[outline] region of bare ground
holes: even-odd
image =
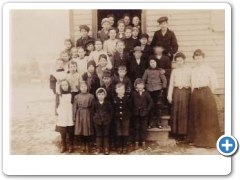
[[[10,95],[10,128],[11,150],[10,154],[17,155],[60,155],[59,151],[61,146],[59,133],[55,132],[54,97],[53,93],[49,89],[47,84],[42,85],[36,84],[21,86],[12,88]],[[169,139],[168,141],[162,142],[148,142],[147,144],[148,148],[145,151],[141,149],[134,151],[130,145],[128,154],[133,155],[180,155],[191,155],[189,154],[198,155],[210,155],[219,154],[217,149],[213,148],[209,149],[192,147],[187,145],[176,145],[175,140]],[[80,151],[81,148],[79,143],[77,142],[74,147],[74,155],[81,154]],[[110,152],[110,154],[117,154],[114,152]]]

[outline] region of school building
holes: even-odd
[[[224,82],[225,76],[224,72],[225,66],[225,34],[224,23],[225,17],[224,10],[147,10],[141,9],[143,10],[69,10],[69,26],[71,39],[75,42],[80,37],[79,26],[83,24],[90,26],[90,36],[97,38],[97,31],[101,29],[100,23],[102,18],[106,17],[109,14],[114,14],[116,18],[115,22],[120,19],[124,13],[128,13],[131,15],[138,15],[141,19],[141,24],[142,32],[148,33],[150,42],[155,31],[159,30],[159,26],[157,22],[157,19],[162,16],[167,16],[169,20],[169,29],[174,31],[178,41],[179,46],[179,50],[187,55],[186,63],[193,65],[192,55],[195,49],[201,49],[206,55],[205,61],[210,67],[214,68],[217,74],[219,82],[219,89],[214,92],[218,106],[219,120],[222,131],[224,131],[224,98],[225,88]],[[174,62],[173,67],[174,69]]]

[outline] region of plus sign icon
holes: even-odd
[[[219,152],[220,153],[225,156],[230,156],[234,154],[238,148],[238,143],[236,139],[232,136],[231,136],[224,135],[220,137],[217,142],[216,145]]]

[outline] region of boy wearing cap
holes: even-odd
[[[118,67],[118,75],[114,77],[113,83],[115,84],[113,85],[118,85],[116,84],[120,83],[124,84],[125,88],[126,95],[129,96],[130,96],[131,92],[133,89],[132,84],[130,80],[127,76],[126,73],[127,75],[127,67],[123,65],[122,65]]]
[[[164,53],[169,56],[169,57],[171,61],[173,60],[173,56],[178,50],[178,45],[176,37],[173,31],[169,30],[168,27],[168,18],[166,17],[160,17],[157,21],[159,24],[161,28],[161,29],[155,32],[152,40],[151,45],[153,47],[159,42],[163,44],[164,44],[165,48],[165,52]]]
[[[104,18],[104,20],[103,18],[101,23],[102,27],[102,30],[98,31],[97,36],[97,38],[101,40],[102,42],[102,43],[109,38],[108,33],[108,32],[110,28],[111,27],[110,22],[108,18]]]
[[[148,119],[148,116],[153,106],[153,102],[150,95],[146,90],[145,92],[144,86],[145,86],[144,82],[141,78],[137,78],[134,83],[135,90],[132,95],[133,111],[134,119],[133,117],[134,122],[135,140],[135,147],[136,151],[138,149],[140,144],[141,144],[143,149],[146,149],[146,135]]]
[[[80,25],[79,28],[81,36],[77,41],[76,43],[76,47],[77,47],[81,46],[86,48],[85,45],[88,40],[92,39],[94,40],[92,37],[88,36],[88,34],[90,30],[90,28],[88,26],[84,25]]]
[[[111,103],[105,99],[107,95],[107,93],[105,89],[103,88],[99,88],[96,90],[96,94],[97,100],[93,102],[91,111],[93,118],[94,125],[96,132],[96,144],[97,146],[95,155],[100,153],[103,148],[104,150],[104,154],[107,155],[109,154],[109,133],[110,123],[112,119],[113,113],[113,109]]]
[[[147,60],[143,59],[142,54],[142,48],[140,46],[136,46],[134,49],[134,51],[133,55],[134,55],[130,60],[129,71],[129,75],[131,82],[133,82],[138,78],[142,78],[143,75],[148,66]]]

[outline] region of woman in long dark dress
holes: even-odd
[[[192,93],[190,103],[190,116],[188,125],[188,140],[192,145],[200,147],[216,147],[216,143],[221,134],[220,129],[218,118],[216,102],[213,95],[214,90],[218,88],[218,82],[216,74],[213,69],[207,66],[204,62],[205,55],[199,48],[194,52],[193,56],[196,66],[193,70],[191,78],[192,84],[192,88],[193,92]]]
[[[185,65],[185,61],[186,57],[183,53],[180,52],[175,55],[174,60],[176,61],[177,67],[177,68],[172,71],[169,86],[167,100],[172,104],[171,111],[171,135],[175,137],[176,139],[180,141],[185,140],[185,138],[187,134],[187,128],[189,116],[189,108],[191,93],[191,69],[189,66]]]

